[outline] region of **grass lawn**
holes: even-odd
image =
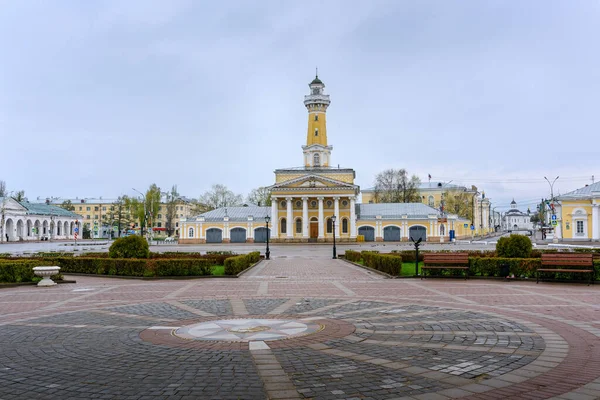
[[[215,276],[222,276],[224,275],[224,271],[225,269],[223,265],[212,266],[212,275]]]
[[[410,262],[406,263],[402,263],[402,266],[400,276],[414,276],[415,274],[415,263],[413,262]],[[423,262],[419,262],[419,268],[423,267]],[[421,269],[419,269],[419,272],[421,272]]]

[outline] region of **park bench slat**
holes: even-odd
[[[432,269],[458,269],[468,271],[469,267],[468,265],[469,261],[468,257],[468,253],[459,253],[455,254],[424,254],[424,264],[421,270]],[[468,277],[468,272],[465,272],[465,279],[469,278]],[[424,270],[421,279],[425,276]],[[432,264],[445,264],[443,265],[430,265]]]
[[[540,272],[583,273],[590,273],[590,278],[588,285],[593,282],[594,272],[593,264],[594,256],[593,254],[559,254],[542,254],[541,265],[542,263],[542,268],[537,268],[536,273],[537,277],[536,282],[538,284]],[[588,267],[590,268],[584,269],[580,267]],[[546,268],[548,267],[558,267],[556,268]],[[573,267],[578,267],[580,268],[571,268]]]

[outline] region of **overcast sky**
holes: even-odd
[[[550,186],[544,179],[559,176],[553,191],[565,193],[600,179],[600,0],[482,1],[397,1],[177,1],[171,0],[59,1],[0,0],[0,177],[11,190],[24,189],[29,197],[114,197],[146,189],[153,181],[164,189],[176,184],[183,195],[196,198],[218,182],[245,196],[252,188],[273,184],[275,169],[301,165],[307,118],[303,100],[317,67],[332,101],[328,114],[328,135],[333,164],[356,169],[356,183],[365,189],[372,186],[375,174],[387,168],[404,168],[421,178],[477,186],[499,207],[507,207],[513,198],[524,207],[550,195]]]

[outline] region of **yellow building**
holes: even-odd
[[[79,214],[82,218],[81,222],[82,231],[90,231],[91,238],[109,238],[113,229],[107,220],[107,215],[114,214],[116,205],[117,199],[90,198],[79,198],[71,199],[53,198],[45,200],[47,204],[52,204],[58,206],[69,200],[74,208],[73,212]],[[147,225],[153,229],[153,233],[155,237],[165,236],[167,223],[167,202],[161,202],[158,208],[158,214],[148,220]],[[179,219],[191,216],[192,203],[183,197],[177,201],[176,208],[176,214],[172,221],[173,227],[173,235],[179,235]],[[139,221],[133,221],[133,229],[139,231]],[[123,212],[128,215],[129,210],[124,209]],[[125,231],[129,228],[125,226],[121,228]]]
[[[261,207],[257,206],[220,208],[194,217],[181,220],[182,231],[178,243],[225,243],[264,242],[267,238],[266,216],[270,218],[269,237],[271,242],[329,242],[334,240],[342,242],[353,242],[359,239],[367,241],[406,241],[410,238],[434,241],[449,241],[452,233],[457,238],[471,237],[470,221],[451,214],[442,213],[439,209],[422,203],[394,204],[356,204],[361,189],[354,182],[357,173],[351,168],[332,167],[331,156],[332,146],[328,143],[326,113],[330,103],[330,96],[324,93],[325,84],[316,76],[309,85],[310,91],[304,98],[304,104],[308,112],[306,143],[303,147],[303,166],[275,170],[275,183],[269,187],[272,201],[271,207]],[[436,187],[431,192],[441,197],[442,189]]]
[[[555,237],[569,240],[600,241],[600,181],[557,197],[559,204],[555,208],[555,212],[557,216],[557,223],[555,231]]]

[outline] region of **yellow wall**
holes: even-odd
[[[309,111],[308,118],[307,142],[307,146],[311,145],[316,144],[327,146],[326,118],[326,113],[323,111],[318,111],[317,109]],[[318,134],[315,133],[318,128]],[[316,116],[318,120],[315,120],[315,116]]]
[[[574,201],[562,201],[561,210],[561,215],[562,221],[558,221],[561,225],[562,237],[565,239],[592,239],[592,204],[591,200],[576,200]],[[587,221],[587,233],[583,236],[576,236],[576,220],[580,220]],[[578,218],[574,215],[577,210],[584,210],[587,215],[586,218]]]

